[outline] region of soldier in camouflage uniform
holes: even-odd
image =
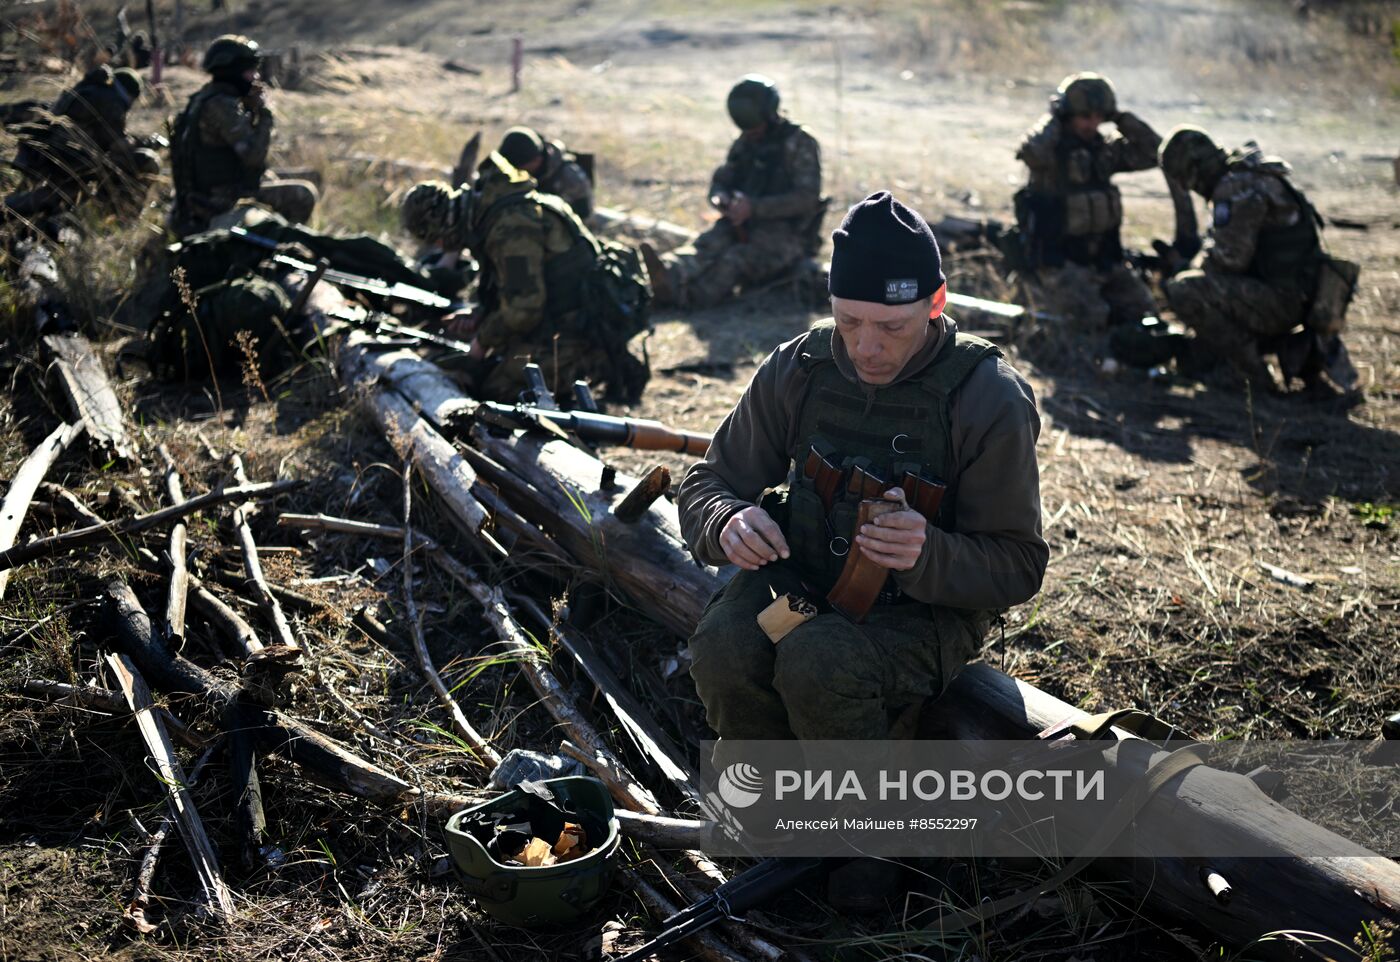
[[[1086,330],[1099,331],[1112,324],[1132,323],[1156,311],[1150,290],[1126,264],[1120,236],[1122,217],[1121,196],[1110,178],[1119,173],[1155,168],[1160,136],[1136,115],[1118,109],[1115,91],[1106,77],[1082,72],[1066,78],[1050,101],[1050,111],[1027,135],[1016,155],[1029,169],[1028,185],[1016,194],[1019,247],[1012,258],[1027,273],[1028,297],[1039,309],[1062,316]],[[1113,122],[1118,130],[1105,136],[1099,129],[1104,122]]]
[[[175,124],[170,153],[176,195],[171,224],[182,236],[209,228],[212,222],[244,200],[254,200],[269,207],[296,224],[309,221],[317,200],[316,187],[307,181],[267,179],[267,159],[275,124],[263,84],[256,79],[262,55],[256,43],[243,36],[227,35],[214,40],[204,56],[203,69],[211,75],[211,81],[194,94]]]
[[[126,133],[127,115],[142,91],[141,78],[127,67],[115,71],[103,65],[87,73],[77,85],[63,92],[48,110],[47,116],[25,126],[13,165],[34,185],[5,199],[9,212],[31,218],[76,203],[83,195],[97,193],[113,201],[144,198],[151,179],[159,173],[159,159],[152,150],[142,147]]]
[[[1191,269],[1177,274],[1163,285],[1167,300],[1181,321],[1193,330],[1204,349],[1200,354],[1225,359],[1256,388],[1274,392],[1278,386],[1264,362],[1264,354],[1278,354],[1285,377],[1298,376],[1314,387],[1324,369],[1345,389],[1351,377],[1344,347],[1335,333],[1322,341],[1304,326],[1325,259],[1321,241],[1321,220],[1302,192],[1292,183],[1290,166],[1278,158],[1264,156],[1256,143],[1228,153],[1198,127],[1178,127],[1161,149],[1161,165],[1166,175],[1210,201],[1212,226],[1205,245]]]
[[[737,288],[762,283],[794,268],[804,257],[815,255],[820,245],[820,226],[825,207],[821,194],[820,146],[808,131],[779,114],[779,92],[769,79],[750,74],[733,87],[726,101],[731,118],[743,133],[731,147],[725,163],[714,172],[709,192],[710,201],[723,217],[688,246],[659,256],[646,244],[641,246],[659,303],[671,303],[684,307],[708,307],[732,298]]]
[[[743,740],[888,739],[897,716],[941,694],[958,670],[977,653],[995,610],[1026,601],[1038,591],[1049,556],[1043,537],[1035,446],[1040,424],[1032,390],[990,342],[962,333],[944,311],[946,287],[936,240],[924,220],[885,191],[853,206],[834,236],[829,282],[834,318],[773,350],[717,431],[704,461],[692,466],[679,487],[678,506],[684,538],[700,561],[741,568],[709,604],[690,640],[691,672],[711,726],[720,736],[714,759],[717,769],[742,759]],[[887,480],[908,473],[945,480],[948,492],[933,519],[907,508],[893,511],[854,531],[858,501],[842,482],[827,496],[806,469],[813,451],[846,477],[858,467]],[[852,550],[889,571],[879,599],[859,625],[824,604]],[[853,911],[876,909],[893,882],[878,865],[832,877],[829,895],[836,907]],[[755,620],[776,595],[796,592],[824,609],[773,643]]]
[[[526,127],[515,127],[508,130],[497,151],[517,168],[530,174],[537,181],[537,190],[560,197],[568,203],[580,219],[586,221],[594,211],[593,182],[576,155],[568,150],[562,142],[545,140],[538,132]]]
[[[456,188],[437,181],[416,185],[405,198],[401,212],[405,229],[419,241],[440,245],[444,251],[470,250],[480,264],[477,308],[447,320],[451,334],[469,340],[482,354],[475,393],[481,399],[515,401],[526,384],[523,373],[526,363],[537,361],[555,392],[566,392],[576,378],[608,383],[608,397],[634,401],[646,381],[645,366],[627,351],[625,339],[641,327],[619,332],[615,325],[589,333],[584,329],[587,286],[605,249],[560,198],[538,192],[530,175],[518,170],[496,152],[480,166],[474,189]],[[644,326],[645,316],[634,320]]]

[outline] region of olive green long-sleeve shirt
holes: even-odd
[[[914,569],[895,573],[896,584],[909,596],[926,603],[976,609],[998,609],[1029,600],[1039,589],[1050,553],[1041,533],[1041,510],[1035,445],[1041,425],[1032,389],[1005,360],[991,357],[978,366],[951,398],[952,448],[957,480],[956,531],[927,526],[924,551]],[[799,408],[807,376],[799,363],[808,334],[780,345],[760,366],[735,408],[721,424],[705,459],[689,468],[679,490],[678,504],[683,535],[698,559],[711,564],[728,563],[717,539],[729,518],[787,479],[790,453],[798,442]],[[908,362],[897,381],[918,374],[930,363],[957,327],[946,318],[928,344]],[[850,380],[859,382],[839,336],[832,337],[837,368]]]

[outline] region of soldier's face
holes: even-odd
[[[887,384],[894,380],[907,363],[926,343],[931,331],[929,320],[932,299],[928,298],[912,304],[892,305],[833,297],[832,306],[837,332],[858,375],[863,382],[874,385]]]
[[[1071,130],[1078,138],[1087,140],[1093,137],[1101,125],[1106,121],[1102,113],[1074,114],[1070,119]]]

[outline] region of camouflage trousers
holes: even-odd
[[[268,180],[262,181],[256,193],[248,197],[226,197],[227,203],[219,213],[206,217],[193,215],[176,226],[182,237],[208,229],[225,229],[242,223],[247,214],[247,203],[254,202],[269,208],[294,225],[309,223],[320,196],[315,185],[308,181],[298,180]],[[211,199],[211,204],[226,198]]]
[[[1027,307],[1064,318],[1067,326],[1077,330],[1095,332],[1103,331],[1111,325],[1135,322],[1157,311],[1149,287],[1125,264],[1118,264],[1104,271],[1069,262],[1058,268],[1043,267],[1023,278]]]
[[[890,737],[892,722],[906,709],[941,694],[957,671],[978,652],[989,622],[985,615],[916,603],[875,607],[860,626],[833,612],[824,613],[794,629],[775,645],[756,623],[757,616],[773,598],[766,573],[741,571],[710,601],[689,643],[693,663],[690,671],[711,726],[723,740],[786,739],[880,739]]]
[[[663,255],[678,306],[702,308],[716,305],[732,298],[737,288],[760,284],[776,277],[795,266],[805,255],[805,241],[787,224],[748,224],[744,239],[728,220],[720,220],[689,245]]]
[[[1227,360],[1250,382],[1269,385],[1273,383],[1261,355],[1261,340],[1280,337],[1305,320],[1307,307],[1306,298],[1297,289],[1273,285],[1246,275],[1190,270],[1176,275],[1163,285],[1169,304],[1181,322],[1195,331],[1202,353]]]

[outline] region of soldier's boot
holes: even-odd
[[[905,868],[896,861],[874,858],[858,858],[842,865],[831,872],[827,881],[827,901],[834,910],[847,914],[871,915],[885,910],[901,898]]]
[[[1257,342],[1251,341],[1237,345],[1230,353],[1229,358],[1234,368],[1254,390],[1268,394],[1279,394],[1280,389],[1263,358]]]
[[[677,294],[670,270],[653,246],[644,241],[638,246],[646,267],[651,284],[654,304],[658,306],[674,306],[678,303]]]

